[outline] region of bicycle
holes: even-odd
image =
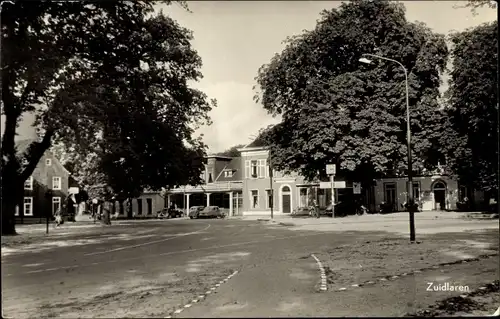
[[[319,208],[314,206],[310,206],[309,209],[309,216],[313,217],[320,218],[320,213]]]

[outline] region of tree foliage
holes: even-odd
[[[473,14],[473,15],[477,15],[477,9],[480,8],[487,7],[491,9],[493,9],[497,8],[497,1],[491,0],[468,0],[462,5],[458,5],[455,7],[460,8],[470,8]]]
[[[287,47],[267,64],[260,68],[256,80],[261,89],[255,96],[271,114],[281,114],[283,121],[264,134],[270,145],[273,164],[277,169],[298,172],[310,179],[325,174],[325,163],[337,163],[342,175],[360,180],[368,180],[388,172],[400,171],[407,166],[405,80],[403,69],[395,63],[375,59],[372,65],[363,65],[358,60],[365,53],[376,54],[400,61],[408,71],[414,167],[418,169],[433,167],[441,156],[436,147],[439,136],[438,128],[443,115],[439,110],[437,99],[439,95],[440,75],[444,70],[448,52],[444,36],[433,32],[422,23],[409,23],[405,17],[405,9],[402,4],[385,1],[367,1],[363,0],[340,4],[340,8],[322,12],[315,29],[287,39]]]
[[[449,90],[447,92],[447,118],[445,134],[442,134],[442,144],[446,150],[448,163],[465,184],[472,185],[488,192],[497,189],[498,177],[498,50],[498,35],[497,22],[485,24],[465,31],[451,35],[452,47],[451,51],[452,61],[452,67]]]
[[[44,152],[49,148],[53,139],[62,142],[73,153],[77,171],[83,164],[120,196],[135,196],[145,188],[155,189],[199,182],[205,146],[202,141],[193,137],[193,131],[198,125],[210,122],[207,114],[215,104],[203,93],[188,86],[188,81],[201,79],[201,59],[191,45],[192,33],[162,13],[156,14],[150,1],[106,2],[84,1],[72,2],[29,2],[17,1],[13,4],[4,4],[2,14],[2,43],[1,52],[3,112],[6,118],[2,147],[2,159],[3,183],[11,186],[2,188],[2,196],[7,206],[3,206],[2,233],[13,232],[13,206],[22,194],[23,181],[30,176]],[[43,139],[32,144],[24,159],[16,155],[14,139],[17,123],[26,112],[37,112],[37,126],[43,128]]]
[[[240,152],[237,150],[245,146],[244,144],[239,144],[234,146],[233,146],[222,152],[218,153],[217,154],[217,155],[222,156],[233,157],[237,157],[241,156]]]

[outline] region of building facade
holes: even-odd
[[[225,212],[227,216],[236,216],[242,214],[243,204],[243,189],[241,159],[240,157],[229,157],[213,155],[207,157],[204,171],[202,177],[204,184],[195,186],[184,186],[166,191],[166,206],[173,204],[179,209],[182,209],[186,214],[192,206],[218,206]]]
[[[16,223],[34,223],[45,222],[47,217],[51,218],[56,211],[66,202],[73,188],[77,189],[77,185],[71,177],[69,172],[50,151],[46,151],[31,175],[25,182],[24,187],[24,195],[22,201],[18,203],[16,210]],[[16,143],[18,153],[22,156],[27,150],[29,146],[33,141],[31,140],[23,140]]]
[[[295,209],[304,208],[312,205],[312,200],[316,199],[320,207],[324,209],[332,202],[331,188],[323,186],[330,183],[318,183],[307,182],[297,174],[283,174],[274,170],[271,179],[269,169],[269,154],[265,146],[255,146],[251,144],[244,148],[240,149],[243,173],[243,215],[269,215],[272,207],[275,215],[285,215],[290,213]],[[461,184],[455,179],[445,173],[443,169],[439,168],[434,173],[413,177],[413,195],[418,204],[421,211],[445,210],[457,210],[457,202],[468,198],[477,208],[483,200],[482,192],[469,189]],[[372,211],[378,211],[380,205],[384,203],[392,205],[394,211],[405,211],[405,206],[407,195],[407,177],[396,177],[375,180],[372,186],[354,192],[354,181],[338,181],[343,185],[335,189],[335,203],[354,199],[358,199]]]
[[[275,216],[291,214],[294,210],[311,206],[314,199],[322,210],[332,204],[331,184],[326,181],[307,182],[303,177],[296,173],[287,174],[277,171],[270,172],[269,153],[266,147],[253,143],[239,150],[241,157],[210,156],[206,158],[205,169],[201,176],[204,183],[196,186],[183,186],[163,192],[145,191],[140,197],[131,200],[132,210],[126,210],[128,202],[116,202],[113,211],[117,218],[156,218],[158,212],[172,204],[187,213],[192,206],[218,206],[229,216],[242,216],[255,215],[270,216],[272,210]],[[474,203],[479,203],[482,199],[481,192],[474,191],[460,185],[457,180],[438,170],[424,176],[413,177],[413,194],[421,211],[440,210],[457,210],[457,203],[467,197]],[[373,212],[378,211],[383,203],[392,205],[392,211],[404,211],[407,195],[407,177],[394,177],[374,180],[372,186],[361,188],[359,182],[336,180],[335,203],[348,202],[358,200]]]

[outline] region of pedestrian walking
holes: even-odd
[[[59,227],[62,223],[62,217],[61,208],[58,208],[54,214],[55,220],[55,227]]]
[[[315,218],[320,218],[320,213],[319,206],[316,199],[313,199],[312,203],[313,205],[314,211],[314,215],[317,217]]]

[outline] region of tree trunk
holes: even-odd
[[[5,193],[2,190],[2,203],[1,208],[2,206],[1,221],[1,235],[16,235],[15,224],[15,202],[8,200],[4,200]]]
[[[15,216],[16,206],[23,193],[23,188],[19,186],[19,176],[14,173],[8,173],[3,175],[2,182],[3,185],[1,193],[2,197],[1,228],[1,235],[16,235],[15,224]]]

